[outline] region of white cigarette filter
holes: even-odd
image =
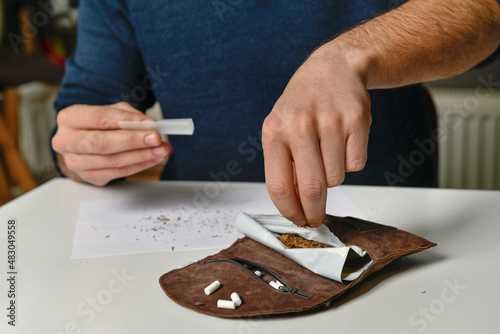
[[[279,287],[283,285],[278,284],[278,282],[272,281],[271,282],[270,280],[269,285],[278,290],[279,290]]]
[[[218,308],[228,309],[232,309],[232,310],[236,309],[236,304],[234,301],[230,300],[218,300],[217,305]]]
[[[215,291],[220,287],[220,282],[217,280],[216,280],[204,289],[204,293],[207,295],[209,295],[213,293]]]
[[[231,299],[236,305],[237,306],[239,307],[242,303],[242,301],[239,295],[235,292],[233,292],[230,297],[231,297]]]

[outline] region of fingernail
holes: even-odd
[[[153,154],[159,156],[165,156],[166,154],[164,147],[160,147],[162,146],[158,147],[157,147],[153,149]]]
[[[152,146],[158,146],[160,144],[158,139],[156,135],[154,134],[150,134],[146,136],[145,139],[146,144]]]
[[[324,223],[324,219],[321,220],[313,222],[309,222],[310,227],[315,228],[319,227]]]
[[[305,220],[300,220],[294,223],[297,225],[300,226],[305,226],[307,223],[307,221]]]

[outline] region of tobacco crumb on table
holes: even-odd
[[[293,234],[283,234],[278,237],[278,238],[283,244],[289,248],[293,249],[294,248],[331,248],[333,247],[326,244],[320,242],[308,240],[297,235]]]

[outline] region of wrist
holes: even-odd
[[[376,69],[375,53],[373,49],[359,45],[344,34],[320,47],[311,56],[311,58],[321,59],[330,63],[334,62],[337,66],[354,74],[362,81],[367,89],[377,88],[377,80],[375,77]]]

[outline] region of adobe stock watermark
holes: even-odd
[[[84,325],[91,323],[96,318],[98,314],[104,311],[113,301],[115,296],[123,291],[135,277],[127,274],[124,267],[121,271],[111,270],[112,279],[110,278],[104,288],[101,289],[91,296],[87,298],[76,306],[75,309],[77,320],[69,321],[65,324],[63,329],[56,332],[52,332],[49,334],[82,334]]]
[[[212,1],[212,3],[213,8],[214,6],[215,13],[221,22],[225,20],[225,16],[229,11],[229,13],[233,12],[236,8],[242,4],[243,0],[216,0]]]
[[[215,14],[219,19],[222,23],[225,19],[226,14],[233,13],[237,7],[239,7],[243,2],[243,0],[213,0],[212,3],[213,9],[214,7]],[[280,10],[278,9],[284,5],[280,2],[272,0],[252,0],[252,4],[253,8],[257,7],[263,9],[269,9]]]
[[[139,107],[139,104],[145,101],[153,92],[157,87],[160,84],[169,76],[169,73],[161,70],[159,63],[154,67],[147,65],[146,68],[147,74],[143,78],[141,83],[137,85],[130,89],[129,93],[124,93],[114,102],[120,102],[124,101],[128,103],[135,108]]]
[[[438,317],[444,313],[450,304],[454,303],[468,287],[462,284],[458,280],[458,276],[451,281],[447,279],[444,282],[445,287],[440,292],[438,296],[430,301],[427,305],[421,307],[410,315],[408,319],[408,322],[411,327],[411,331],[402,331],[398,333],[401,334],[422,333],[429,328],[430,325],[438,319]]]
[[[389,186],[393,186],[404,183],[416,170],[420,166],[430,157],[436,152],[438,145],[446,141],[448,137],[443,131],[440,125],[436,130],[432,131],[431,138],[426,138],[422,140],[417,139],[413,142],[418,148],[409,153],[409,157],[398,156],[398,163],[397,173],[390,171],[384,172],[384,178]],[[500,81],[494,81],[492,73],[486,79],[482,76],[477,77],[480,83],[475,89],[474,93],[464,98],[460,103],[456,103],[450,108],[444,111],[442,120],[444,124],[451,124],[451,128],[455,130],[458,129],[464,125],[464,120],[471,116],[474,112],[478,110],[482,101],[489,99],[491,95],[495,93],[497,88],[500,88]]]
[[[221,193],[229,184],[233,178],[242,173],[243,169],[240,163],[236,160],[229,160],[226,164],[224,169],[217,172],[211,171],[208,174],[211,181],[216,181],[214,182],[206,183],[202,189],[194,189],[193,203],[194,207],[205,207],[209,205],[211,201],[218,197]],[[263,151],[261,137],[261,130],[257,136],[249,135],[247,139],[240,143],[237,148],[237,153],[248,162],[254,161],[258,155]]]
[[[39,29],[46,27],[49,23],[51,18],[55,15],[54,8],[56,5],[61,6],[65,6],[68,1],[66,0],[40,0],[36,2],[40,9],[32,14],[30,18],[22,16],[21,21],[21,31],[22,35],[19,35],[13,32],[9,32],[6,36],[16,54],[20,51],[20,47],[39,33]]]

